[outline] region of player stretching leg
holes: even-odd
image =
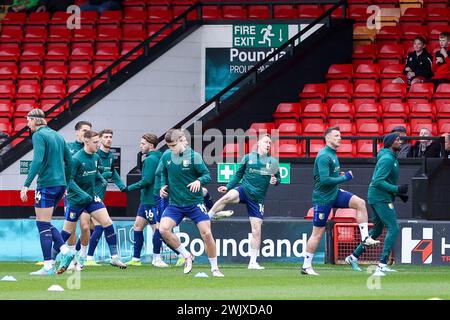
[[[387,229],[387,232],[380,261],[374,274],[376,276],[384,276],[386,272],[390,272],[394,271],[387,266],[390,252],[393,248],[399,229],[396,217],[397,215],[393,204],[395,196],[399,196],[405,203],[408,199],[407,193],[408,189],[408,185],[397,186],[399,171],[399,166],[396,153],[401,147],[401,143],[399,135],[394,132],[385,136],[383,141],[384,147],[377,156],[377,163],[375,167],[374,172],[368,191],[368,203],[372,208],[374,213],[373,220],[374,226],[370,232],[370,236],[376,240],[381,234],[385,225]],[[360,244],[350,256],[346,257],[345,261],[356,271],[361,271],[358,265],[357,259],[363,254],[366,248]]]
[[[169,205],[162,214],[160,226],[160,232],[167,244],[174,248],[184,256],[185,262],[184,273],[187,274],[192,270],[192,265],[194,257],[180,242],[178,238],[171,230],[180,223],[185,216],[191,219],[196,224],[202,238],[205,243],[205,249],[209,259],[213,276],[218,277],[223,277],[217,264],[216,245],[211,230],[210,218],[207,213],[203,200],[202,185],[208,184],[211,180],[209,172],[200,154],[194,151],[182,142],[182,133],[176,129],[170,129],[165,136],[165,140],[171,151],[162,156],[162,162],[161,185],[160,196],[165,197],[169,196]]]
[[[312,198],[314,213],[312,234],[308,240],[303,265],[301,269],[301,274],[312,275],[319,275],[312,269],[312,259],[324,233],[327,220],[330,212],[332,208],[352,208],[356,210],[356,218],[360,230],[362,242],[365,246],[371,246],[379,244],[379,241],[371,238],[368,233],[368,219],[365,201],[349,192],[339,189],[338,185],[352,179],[353,175],[351,171],[341,172],[338,158],[336,152],[340,145],[341,137],[339,127],[331,127],[326,130],[324,135],[326,142],[326,146],[320,150],[315,160],[314,167],[314,188]]]
[[[72,164],[71,156],[63,137],[58,133],[47,126],[44,112],[39,109],[32,109],[27,116],[27,125],[33,133],[32,140],[34,150],[34,154],[29,173],[20,193],[21,201],[26,202],[28,199],[27,193],[30,186],[36,175],[38,176],[35,194],[35,202],[36,224],[39,232],[40,240],[44,261],[44,265],[40,270],[30,273],[32,275],[51,275],[55,274],[54,260],[52,258],[52,246],[60,250],[64,258],[71,252],[64,242],[58,230],[52,225],[51,221],[54,210],[65,193],[67,183]]]
[[[257,151],[248,154],[244,156],[241,162],[241,166],[232,179],[226,186],[219,187],[218,191],[226,194],[216,202],[209,212],[210,219],[218,219],[225,216],[226,211],[219,212],[229,203],[244,203],[246,204],[251,226],[252,238],[250,244],[250,261],[247,269],[265,269],[257,263],[261,242],[261,229],[263,221],[264,207],[264,200],[269,184],[278,185],[281,180],[278,161],[269,155],[272,140],[269,135],[265,134],[260,137],[257,146]],[[242,184],[238,188],[232,189],[242,180]]]
[[[101,224],[105,231],[105,237],[110,249],[111,257],[110,264],[124,269],[127,266],[119,260],[117,253],[117,239],[112,221],[102,201],[95,193],[95,179],[105,180],[100,174],[98,170],[99,157],[96,153],[99,140],[98,132],[90,131],[84,132],[84,148],[75,154],[73,158],[73,167],[69,184],[68,193],[69,213],[64,224],[63,232],[65,232],[67,239],[76,225],[77,220],[83,211],[88,213]],[[63,273],[68,267],[74,255],[68,255],[62,259],[57,273]]]

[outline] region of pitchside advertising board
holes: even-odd
[[[408,221],[406,222],[400,222],[400,231],[395,248],[395,256],[397,261],[403,264],[426,265],[443,265],[450,266],[450,221],[429,222],[415,221]]]
[[[311,233],[311,222],[302,220],[285,221],[281,220],[266,220],[263,227],[260,257],[260,261],[299,262],[306,248],[306,242]],[[37,261],[42,260],[42,256],[38,231],[34,220],[28,219],[6,220],[0,220],[0,261]],[[249,219],[231,219],[224,221],[217,221],[212,223],[212,229],[216,243],[217,253],[221,263],[248,263],[251,234]],[[189,220],[185,220],[174,230],[182,244],[196,256],[199,263],[208,263],[204,245],[196,226]],[[133,235],[134,219],[113,221],[118,240],[117,245],[119,256],[126,261],[132,257],[134,244]],[[152,233],[151,228],[146,228],[144,234],[144,245],[142,253],[142,261],[147,262],[151,261],[152,253]],[[108,247],[103,235],[94,254],[97,261],[108,261],[110,256]],[[318,248],[314,258],[314,263],[324,263],[325,251],[325,239],[323,239]],[[163,246],[162,255],[166,262],[175,263],[177,258],[167,247]],[[63,220],[54,220],[53,225],[60,231],[63,224]]]
[[[205,102],[211,98],[242,75],[251,69],[254,65],[263,60],[272,53],[279,47],[307,26],[307,24],[296,25],[278,24],[248,24],[244,25],[232,25],[229,29],[225,29],[222,39],[229,39],[230,42],[221,47],[209,48],[205,48]],[[258,71],[262,71],[272,63],[285,55],[287,51],[282,51],[273,59]],[[300,42],[322,26],[323,25],[317,25],[301,37]],[[232,89],[229,94],[230,95],[244,84],[242,83]]]

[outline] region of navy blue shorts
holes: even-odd
[[[242,203],[246,204],[247,208],[248,215],[249,217],[253,217],[261,219],[263,219],[264,211],[264,204],[259,203],[247,197],[244,190],[242,186],[238,187],[234,189],[237,190],[239,194],[239,202]]]
[[[336,199],[331,203],[327,205],[313,204],[314,212],[313,222],[313,226],[318,227],[325,227],[327,220],[332,208],[349,208],[349,204],[350,200],[353,195],[352,193],[339,189]]]
[[[162,214],[169,204],[169,199],[167,198],[163,198],[156,196],[154,197],[157,198],[157,205],[159,217],[161,217]]]
[[[35,190],[35,207],[38,208],[51,208],[51,207],[55,208],[64,195],[66,188],[65,186],[56,186],[54,187],[40,188]]]
[[[140,204],[137,212],[137,216],[147,220],[147,222],[151,225],[153,225],[160,221],[158,210],[157,206],[152,206],[148,205]]]
[[[182,221],[184,217],[187,217],[197,224],[203,221],[210,221],[210,219],[204,204],[200,204],[187,206],[178,206],[169,204],[163,213],[161,218],[170,218],[175,221],[177,226]]]
[[[83,212],[86,212],[90,214],[95,211],[104,208],[106,208],[104,204],[99,197],[95,197],[95,200],[94,200],[83,208],[74,208],[69,206],[65,213],[65,219],[68,221],[73,222],[77,222],[79,218]]]

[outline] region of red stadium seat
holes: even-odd
[[[302,133],[302,127],[300,123],[282,123],[278,128],[278,132],[279,136],[300,136]]]
[[[334,215],[333,221],[337,223],[338,222],[347,222],[352,223],[356,222],[356,219],[357,213],[355,209],[347,208],[349,209],[345,209],[339,208],[341,209],[337,209]]]
[[[324,133],[326,128],[324,123],[322,119],[302,119],[303,133],[303,135],[308,136],[323,136]]]
[[[14,106],[13,102],[6,100],[0,100],[0,118],[8,118],[8,122],[9,120],[10,117],[11,119],[14,110]],[[0,119],[0,121],[3,121],[3,119]],[[0,130],[1,132],[1,128]]]
[[[362,135],[366,136],[371,135],[380,135],[383,133],[383,129],[381,125],[375,120],[369,119],[357,119],[356,121],[356,125],[357,135]]]
[[[436,91],[433,96],[434,99],[443,99],[450,100],[450,83],[442,83],[437,87]]]
[[[280,103],[275,111],[272,116],[273,116],[275,124],[278,127],[280,123],[289,122],[298,122],[299,120],[301,108],[300,103]]]
[[[354,143],[352,141],[348,140],[341,140],[340,146],[339,147],[337,151],[337,155],[340,157],[354,157],[355,155],[356,148]]]
[[[27,115],[30,111],[39,107],[37,103],[32,101],[27,101],[29,102],[24,102],[16,104],[15,112],[14,113],[14,117],[26,117]]]
[[[338,102],[350,102],[353,92],[353,87],[351,83],[337,83],[331,85],[326,96],[326,100],[329,105]]]
[[[406,97],[409,103],[410,102],[414,101],[417,102],[430,102],[432,98],[434,91],[434,85],[431,83],[416,83],[412,84]]]
[[[24,85],[19,85],[17,89],[16,100],[21,99],[31,100],[38,101],[41,93],[40,86],[36,84],[22,84]]]
[[[0,83],[0,99],[6,99],[13,100],[15,93],[15,85],[11,83],[6,83],[4,84]]]
[[[423,128],[427,128],[431,131],[433,135],[437,135],[437,129],[435,124],[433,124],[432,119],[426,118],[411,118],[410,121],[411,129],[413,137],[414,136],[418,136],[421,129]]]
[[[315,19],[321,16],[324,12],[320,5],[308,4],[301,4],[299,5],[298,6],[298,14],[300,19]]]
[[[414,8],[410,7],[409,9],[408,7],[400,18],[400,22],[402,25],[406,25],[412,23],[420,23],[420,24],[424,23],[427,15],[427,9],[423,8]]]
[[[322,138],[319,140],[311,140],[310,147],[310,157],[316,157],[318,153],[321,149],[325,147],[325,143]],[[305,151],[306,153],[306,148]]]
[[[294,5],[275,5],[274,8],[274,14],[275,18],[280,19],[294,19],[298,18],[298,13]]]
[[[106,10],[101,14],[99,19],[97,21],[97,25],[111,25],[120,26],[120,25],[122,18],[122,11],[120,10]]]
[[[215,5],[217,6],[204,6],[202,9],[202,18],[206,20],[219,20],[223,18],[222,8],[223,7]]]
[[[222,5],[223,17],[225,19],[246,19],[247,17],[247,11],[245,7],[240,5],[224,5],[223,7]]]
[[[333,126],[338,126],[340,130],[341,134],[341,136],[354,136],[356,132],[355,125],[355,124],[348,119],[340,118],[330,118],[328,123],[330,127]]]
[[[350,81],[352,80],[353,72],[353,65],[351,64],[332,64],[329,68],[326,77],[327,83],[328,81],[339,80],[346,80]]]
[[[301,116],[302,119],[307,118],[320,118],[324,120],[326,120],[327,114],[328,114],[327,109],[327,105],[324,103],[308,103],[304,108],[302,113]]]
[[[417,103],[409,103],[410,109],[411,110],[410,115],[411,118],[429,118],[433,120],[435,119],[436,115],[436,106],[432,103],[424,102],[426,103],[419,102],[415,102]]]
[[[381,116],[381,108],[380,104],[376,103],[362,103],[357,106],[355,106],[355,119],[360,118],[372,118],[379,119]]]
[[[360,64],[356,69],[353,75],[353,79],[356,86],[356,81],[354,80],[365,79],[371,79],[377,81],[379,80],[380,76],[380,69],[378,65],[379,64]]]
[[[16,65],[0,65],[0,83],[10,83],[15,82],[17,77],[18,71],[18,69]]]
[[[383,112],[382,117],[385,118],[400,118],[406,120],[407,120],[408,117],[410,112],[409,106],[405,103],[401,102],[395,102],[383,101],[382,104],[382,108]]]
[[[264,5],[250,5],[252,6],[248,6],[248,18],[251,19],[269,19],[270,17],[270,11],[268,6]]]
[[[280,158],[289,157],[298,157],[302,155],[302,151],[301,146],[300,144],[283,143],[278,146],[278,155]]]
[[[376,42],[379,49],[385,44],[388,44],[399,43],[400,41],[401,36],[402,32],[400,27],[396,26],[382,26],[382,27],[379,31],[376,36]]]
[[[376,45],[372,44],[361,44],[359,45],[355,45],[353,51],[352,56],[353,66],[357,66],[360,64],[373,64],[376,59],[377,53],[377,49]]]
[[[384,67],[391,64],[399,64],[403,63],[404,49],[404,47],[400,44],[386,44],[381,47],[381,48],[378,54],[377,59],[381,70],[384,70]]]
[[[299,95],[300,102],[304,105],[311,102],[312,103],[320,103],[324,101],[327,90],[327,88],[326,84],[320,83],[307,83],[303,88],[302,92]]]
[[[354,116],[354,108],[353,104],[348,103],[344,102],[340,102],[338,103],[334,103],[330,105],[329,112],[328,114],[329,118],[347,118],[352,120]]]
[[[372,82],[365,83],[361,83],[357,85],[356,84],[355,90],[353,96],[353,101],[356,107],[363,103],[376,103],[378,100],[380,92],[379,84],[372,80]]]
[[[389,83],[393,83],[391,82],[396,78],[401,77],[404,81],[406,84],[406,77],[403,73],[404,67],[406,67],[402,64],[392,64],[385,66],[380,75],[380,79],[382,87],[383,87]]]
[[[450,100],[435,100],[435,102],[437,110],[437,118],[450,118]]]
[[[373,141],[371,140],[357,140],[356,143],[356,156],[359,157],[373,157]],[[377,150],[378,152],[381,148],[381,144],[377,142]]]
[[[405,99],[406,95],[406,91],[407,85],[403,83],[397,84],[399,83],[389,83],[382,88],[382,92],[380,94],[380,100],[381,102],[385,101],[394,102],[403,102]]]
[[[439,119],[437,123],[438,130],[438,134],[441,135],[445,133],[450,133],[450,119]]]

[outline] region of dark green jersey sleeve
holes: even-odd
[[[142,189],[150,185],[154,182],[155,178],[155,174],[158,167],[158,163],[159,163],[156,159],[148,158],[150,159],[146,160],[145,166],[143,171],[142,174],[141,180],[129,186],[128,185],[128,190],[131,191],[139,189]]]
[[[70,178],[73,166],[73,161],[72,156],[68,147],[67,143],[65,143],[64,150],[65,171],[65,174],[67,183],[69,183]]]
[[[318,168],[320,179],[321,184],[324,186],[336,185],[344,182],[347,180],[345,176],[333,177],[330,176],[330,158],[326,156],[321,156],[318,160]]]
[[[212,181],[209,171],[200,155],[196,153],[194,155],[194,168],[196,172],[200,175],[198,179],[200,182],[202,186],[204,186],[208,184]]]
[[[385,158],[380,159],[380,160],[377,164],[378,168],[377,173],[372,182],[373,187],[390,193],[394,195],[398,193],[398,187],[387,182],[387,179],[391,172],[392,168],[394,165],[394,161],[390,158],[385,157]]]
[[[37,133],[36,133],[32,136],[32,140],[34,151],[33,159],[31,165],[27,178],[24,184],[25,187],[29,187],[39,171],[39,170],[42,166],[45,152],[45,144],[43,136]]]
[[[248,159],[248,155],[246,155],[242,158],[241,162],[241,166],[240,167],[232,178],[226,186],[227,189],[230,190],[234,188],[240,182],[243,177],[246,170],[246,164]]]

